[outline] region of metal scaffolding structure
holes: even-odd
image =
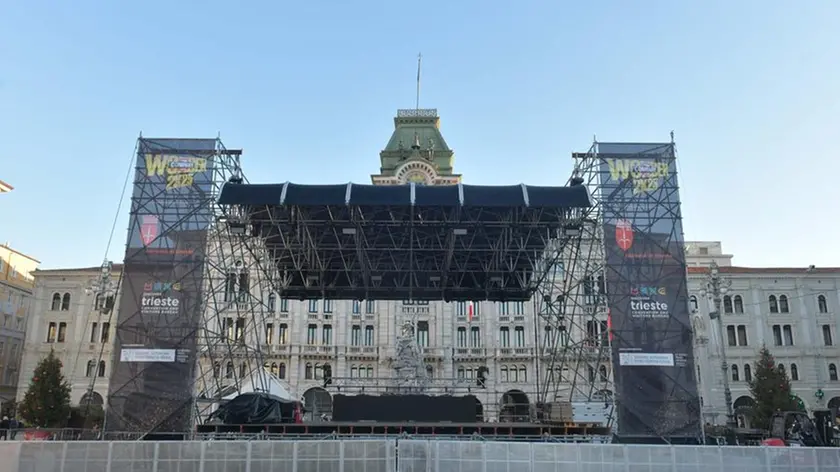
[[[603,231],[601,221],[600,190],[596,150],[594,145],[588,152],[572,154],[576,165],[568,185],[582,185],[588,189],[593,206],[579,210],[577,218],[580,222],[565,240],[558,240],[546,254],[544,261],[546,275],[533,300],[535,314],[542,329],[538,334],[539,362],[537,385],[539,392],[537,407],[543,409],[544,418],[558,417],[557,409],[564,405],[592,405],[611,421],[613,409],[613,377],[605,278]]]

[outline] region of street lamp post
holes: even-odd
[[[98,277],[92,281],[90,285],[84,290],[88,295],[95,294],[95,308],[101,317],[110,312],[113,308],[115,301],[118,283],[113,279],[112,274],[113,263],[106,259],[102,263]],[[89,409],[93,395],[95,383],[99,373],[97,364],[94,369],[91,382],[88,388],[87,403],[85,406]]]
[[[726,406],[726,426],[734,429],[737,425],[735,418],[732,401],[732,394],[730,386],[730,381],[728,373],[729,367],[726,354],[726,334],[721,310],[722,304],[722,298],[727,292],[731,285],[731,281],[722,277],[717,263],[713,261],[706,279],[705,286],[702,292],[713,300],[714,310],[710,312],[710,320],[718,319],[718,331],[720,342],[721,370],[723,379],[724,399]]]

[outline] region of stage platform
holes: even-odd
[[[350,422],[319,422],[314,423],[257,425],[199,425],[196,430],[197,435],[254,435],[261,434],[276,436],[334,435],[341,436],[398,436],[402,435],[419,436],[468,436],[476,434],[483,437],[530,437],[607,436],[611,434],[610,428],[595,424],[578,423],[556,424],[510,423],[473,423],[467,424],[445,423],[378,423]]]
[[[581,185],[568,187],[451,185],[443,186],[396,185],[384,186],[349,184],[329,185],[269,184],[249,184],[230,182],[223,186],[219,200],[231,232],[259,242],[278,270],[276,289],[285,298],[311,299],[489,301],[528,301],[543,278],[546,253],[580,232],[580,212],[593,204],[587,189]]]

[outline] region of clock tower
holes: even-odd
[[[399,111],[394,119],[395,129],[385,149],[380,152],[381,169],[380,174],[371,176],[373,185],[399,185],[409,183],[424,185],[453,185],[461,182],[461,175],[453,173],[454,153],[447,145],[440,131],[440,120],[436,109],[404,109]]]

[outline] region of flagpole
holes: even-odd
[[[416,109],[419,110],[420,85],[421,79],[421,65],[422,55],[420,52],[418,55],[417,71],[416,88]]]

